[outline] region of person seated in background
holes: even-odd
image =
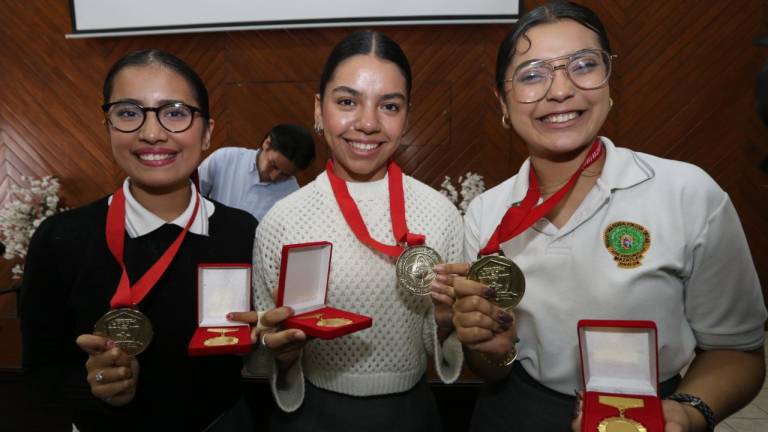
[[[280,124],[271,129],[262,142],[261,148],[257,150],[233,147],[221,148],[214,152],[200,164],[198,171],[201,194],[229,206],[247,211],[260,221],[273,205],[282,198],[300,188],[294,176],[296,172],[306,169],[315,158],[314,142],[309,132],[301,126],[288,124]]]

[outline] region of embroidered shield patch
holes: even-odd
[[[623,221],[619,221],[609,225],[604,232],[604,242],[607,249],[612,255],[620,268],[634,268],[640,265],[646,251],[649,249],[651,240],[648,230],[644,227],[635,223]]]

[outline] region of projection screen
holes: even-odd
[[[66,37],[73,38],[218,31],[312,27],[430,24],[508,23],[516,21],[519,11],[519,0],[305,0],[285,0],[281,1],[251,0],[70,0],[73,32]]]

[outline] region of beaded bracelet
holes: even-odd
[[[706,422],[706,432],[713,432],[715,428],[715,419],[714,414],[710,407],[698,397],[684,393],[677,393],[665,398],[668,399],[689,405],[698,410],[703,416]]]

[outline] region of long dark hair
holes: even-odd
[[[341,62],[355,55],[366,55],[370,54],[393,63],[399,68],[406,81],[406,95],[410,100],[410,94],[412,83],[411,69],[407,57],[399,45],[392,39],[380,32],[366,30],[351,33],[339,42],[332,51],[326,61],[320,79],[319,94],[322,101],[327,84],[331,79],[336,69]]]
[[[145,66],[152,64],[157,64],[168,68],[178,73],[190,85],[197,105],[206,121],[210,119],[208,92],[204,83],[194,69],[182,60],[171,54],[158,49],[145,49],[130,53],[121,58],[114,63],[110,69],[105,79],[103,87],[103,104],[109,103],[113,89],[114,79],[119,72],[127,67]]]
[[[609,53],[611,53],[610,45],[605,28],[595,12],[584,6],[567,1],[558,0],[538,7],[523,15],[518,21],[512,31],[507,34],[499,47],[496,65],[496,86],[499,93],[503,93],[505,73],[513,59],[518,41],[522,38],[528,40],[526,33],[532,28],[538,25],[555,22],[564,19],[570,19],[593,31],[597,34],[601,47]]]

